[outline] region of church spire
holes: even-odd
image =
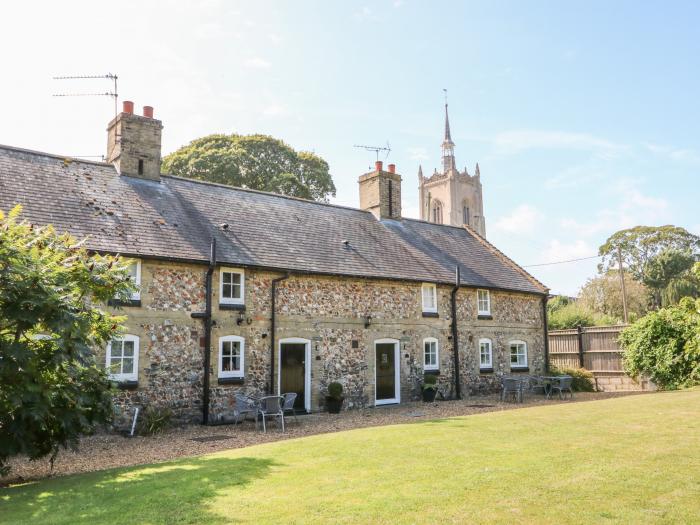
[[[451,138],[448,110],[448,104],[445,102],[445,136],[442,145],[443,168],[443,172],[447,173],[452,169],[456,170],[456,163],[454,153],[454,144]]]

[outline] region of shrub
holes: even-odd
[[[589,370],[582,368],[559,368],[551,367],[549,372],[555,375],[569,375],[573,377],[572,388],[574,391],[581,392],[591,392],[595,391],[594,375]]]
[[[607,315],[594,312],[583,305],[574,301],[550,311],[548,319],[548,329],[566,329],[575,328],[578,326],[604,326],[617,324],[617,321],[612,317]]]
[[[437,376],[434,374],[424,374],[424,381],[422,387],[423,390],[433,390],[437,389]]]
[[[643,375],[648,376],[660,389],[676,389],[700,384],[700,300],[694,300],[686,297],[677,305],[661,309],[642,318],[621,332],[618,340],[624,351],[623,360],[625,371],[634,378]]]
[[[343,385],[337,382],[331,382],[328,387],[328,398],[339,400],[343,398]]]
[[[169,408],[149,405],[139,414],[139,418],[137,424],[139,434],[146,435],[152,435],[160,433],[170,427],[173,414]]]

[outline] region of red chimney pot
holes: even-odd
[[[375,166],[377,172],[381,172],[383,167],[383,162],[381,161],[376,161]]]
[[[396,173],[396,165],[392,163],[393,164],[388,164],[388,169],[389,173]]]
[[[129,114],[133,114],[134,108],[134,102],[126,100],[124,101],[123,102],[123,112]]]
[[[144,106],[143,109],[143,116],[147,118],[153,118],[153,111],[154,111],[152,106]]]

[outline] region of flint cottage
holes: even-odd
[[[128,317],[124,335],[95,352],[121,390],[116,405],[124,414],[133,406],[169,406],[182,421],[214,421],[231,411],[236,390],[257,393],[298,392],[299,409],[322,410],[329,382],[343,383],[347,409],[418,400],[424,373],[437,374],[441,391],[454,397],[494,390],[503,374],[544,371],[546,353],[545,320],[547,288],[485,240],[479,180],[476,196],[460,199],[469,206],[462,224],[442,224],[440,211],[430,221],[402,217],[400,176],[393,165],[377,162],[374,170],[359,177],[359,209],[175,177],[160,173],[162,124],[146,106],[142,115],[134,114],[133,103],[125,101],[123,111],[109,123],[107,162],[94,162],[0,145],[0,209],[6,211],[21,203],[24,218],[36,224],[49,224],[86,240],[90,250],[130,257],[133,277],[139,289],[127,304],[111,305]],[[447,176],[467,180],[447,158]],[[421,181],[421,190],[442,181],[443,176]],[[425,191],[425,217],[436,207]]]

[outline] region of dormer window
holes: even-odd
[[[219,288],[220,298],[220,304],[229,305],[244,305],[244,288],[245,284],[244,277],[244,269],[222,268],[220,271],[220,284]]]
[[[491,316],[490,303],[490,295],[489,290],[483,290],[479,289],[481,290],[477,290],[477,310],[479,316]]]
[[[435,314],[438,312],[437,301],[437,294],[436,285],[433,283],[422,283],[422,309],[423,313],[431,313]]]

